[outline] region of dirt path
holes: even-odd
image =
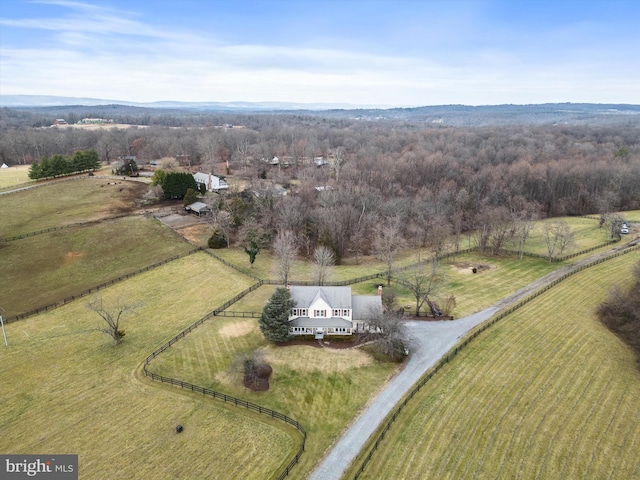
[[[327,455],[310,475],[310,480],[339,480],[364,446],[367,441],[400,400],[420,379],[425,372],[436,364],[468,331],[492,317],[495,313],[511,305],[569,272],[579,267],[637,244],[640,239],[635,240],[607,251],[593,255],[561,268],[533,282],[481,312],[451,322],[433,322],[411,321],[406,322],[410,334],[411,354],[405,368],[387,384],[385,388],[356,419],[351,426],[333,446]]]

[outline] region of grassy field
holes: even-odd
[[[123,344],[115,348],[107,336],[93,330],[98,324],[97,316],[86,308],[86,300],[81,300],[51,312],[7,325],[9,347],[0,347],[2,398],[0,405],[0,450],[4,453],[79,453],[80,479],[152,478],[199,479],[244,478],[267,479],[285,466],[299,448],[299,433],[279,422],[171,387],[161,385],[140,376],[140,365],[145,356],[179,331],[249,285],[245,278],[218,264],[206,254],[198,253],[104,290],[105,303],[118,298],[145,302],[123,325],[127,334]],[[177,424],[184,424],[184,432],[178,435],[174,431]]]
[[[21,165],[4,169],[0,169],[0,190],[4,189],[8,189],[10,187],[27,183],[32,182],[32,180],[28,178],[29,166],[27,165]]]
[[[61,182],[7,195],[0,196],[0,207],[3,213],[0,225],[0,236],[4,238],[49,228],[94,220],[129,212],[134,206],[133,199],[141,196],[148,186],[140,182],[102,179],[84,177],[80,179]]]
[[[276,260],[268,251],[264,250],[257,256],[253,268],[249,267],[248,255],[240,248],[214,249],[215,254],[245,271],[264,279],[278,279]],[[355,259],[350,258],[341,264],[331,267],[327,281],[343,281],[369,275],[373,273],[386,271],[386,265],[374,256],[360,256],[360,264],[355,264]],[[295,261],[290,274],[291,281],[310,281],[314,279],[312,262],[300,257]],[[394,263],[394,267],[400,267],[407,266],[425,258],[425,249],[421,252],[415,249],[403,251]]]
[[[213,322],[208,322],[170,348],[150,365],[152,371],[224,392],[282,412],[300,422],[308,433],[306,448],[299,465],[295,467],[294,478],[304,478],[331,444],[365,404],[374,392],[380,388],[397,367],[393,364],[376,362],[370,355],[358,349],[336,350],[306,346],[273,347],[267,344],[260,333],[256,319],[220,318]],[[242,375],[233,367],[235,358],[250,353],[259,348],[273,369],[269,390],[265,392],[253,392],[242,386]]]
[[[622,212],[622,213],[627,220],[631,222],[639,223],[640,221],[640,210],[636,210],[632,211]]]
[[[544,228],[545,224],[560,221],[565,221],[569,226],[571,231],[574,235],[575,244],[573,250],[564,252],[564,255],[574,252],[583,250],[603,244],[608,241],[607,231],[603,228],[599,228],[599,224],[598,220],[592,218],[578,217],[563,217],[559,218],[547,219],[536,222],[525,245],[525,251],[531,253],[543,255],[548,255],[548,249],[545,240]],[[517,245],[512,245],[508,247],[517,251]]]
[[[524,257],[521,261],[514,256],[504,257],[484,257],[478,254],[463,254],[449,259],[443,260],[438,267],[439,275],[443,276],[444,282],[432,298],[454,295],[457,304],[452,314],[456,317],[461,317],[484,309],[535,280],[558,268],[559,264],[551,264],[543,259]],[[415,299],[409,290],[401,285],[392,283],[392,287],[396,292],[398,305],[404,307],[406,312],[410,313],[415,311]],[[354,286],[354,291],[363,294],[375,294],[377,281],[369,281]],[[411,279],[412,272],[398,274],[399,278]],[[426,273],[430,272],[432,266],[428,265],[423,268]],[[477,274],[472,273],[473,266],[477,268]]]
[[[485,332],[460,353],[412,399],[386,436],[361,478],[428,479],[503,478],[544,479],[592,478],[640,478],[640,374],[632,352],[596,320],[594,309],[614,284],[631,281],[630,268],[640,260],[640,253],[635,252],[586,270],[552,289]]]
[[[454,258],[443,260],[439,266],[440,274],[445,278],[443,286],[438,291],[441,296],[454,295],[457,305],[453,312],[454,317],[461,317],[484,309],[535,280],[559,268],[564,264],[550,263],[543,259],[525,257],[521,260],[514,256],[506,257],[484,257],[478,254],[462,254]],[[260,312],[273,289],[264,290],[268,287],[261,287],[258,291],[254,292],[230,309],[235,311]],[[353,267],[336,266],[335,270],[340,273],[339,278],[354,278],[355,274],[365,275],[369,272],[379,271],[383,266],[379,264],[369,264],[369,270],[364,265]],[[404,307],[407,312],[413,312],[415,308],[415,299],[407,288],[401,285],[392,283],[392,288],[396,291],[398,305]],[[377,295],[377,285],[384,283],[384,279],[375,279],[351,285],[352,293],[363,295]],[[411,272],[397,274],[401,278],[410,278]],[[474,266],[478,266],[478,273],[474,275],[470,269]],[[431,266],[425,266],[426,271]]]
[[[193,249],[193,246],[181,240],[175,233],[155,220],[142,217],[128,217],[120,219],[107,221],[88,227],[69,228],[5,243],[0,243],[0,270],[3,274],[4,287],[1,294],[2,305],[4,309],[3,315],[7,317],[53,303],[109,280]]]

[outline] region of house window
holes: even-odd
[[[291,315],[300,317],[301,316],[303,317],[308,315],[308,309],[297,308],[293,308],[291,312],[292,312]]]
[[[326,317],[326,310],[314,310],[314,317]]]

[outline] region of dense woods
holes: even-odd
[[[640,129],[634,119],[612,126],[541,125],[453,127],[414,121],[357,119],[286,114],[248,114],[215,117],[225,126],[98,128],[4,128],[0,130],[0,160],[10,165],[33,163],[54,155],[72,155],[76,150],[95,149],[101,161],[113,163],[119,156],[135,155],[141,169],[151,161],[169,157],[184,170],[226,174],[233,185],[243,185],[213,199],[212,209],[218,229],[229,243],[242,244],[252,230],[269,246],[279,232],[292,232],[300,253],[310,258],[318,244],[330,248],[338,263],[342,258],[381,253],[387,239],[403,239],[403,245],[429,247],[435,251],[443,249],[442,238],[453,238],[459,247],[467,231],[477,231],[475,242],[487,253],[499,251],[508,242],[525,243],[531,219],[567,215],[600,214],[640,208]]]

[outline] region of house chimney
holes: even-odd
[[[208,191],[212,191],[213,190],[212,173],[210,172],[208,176],[208,183],[207,187]]]

